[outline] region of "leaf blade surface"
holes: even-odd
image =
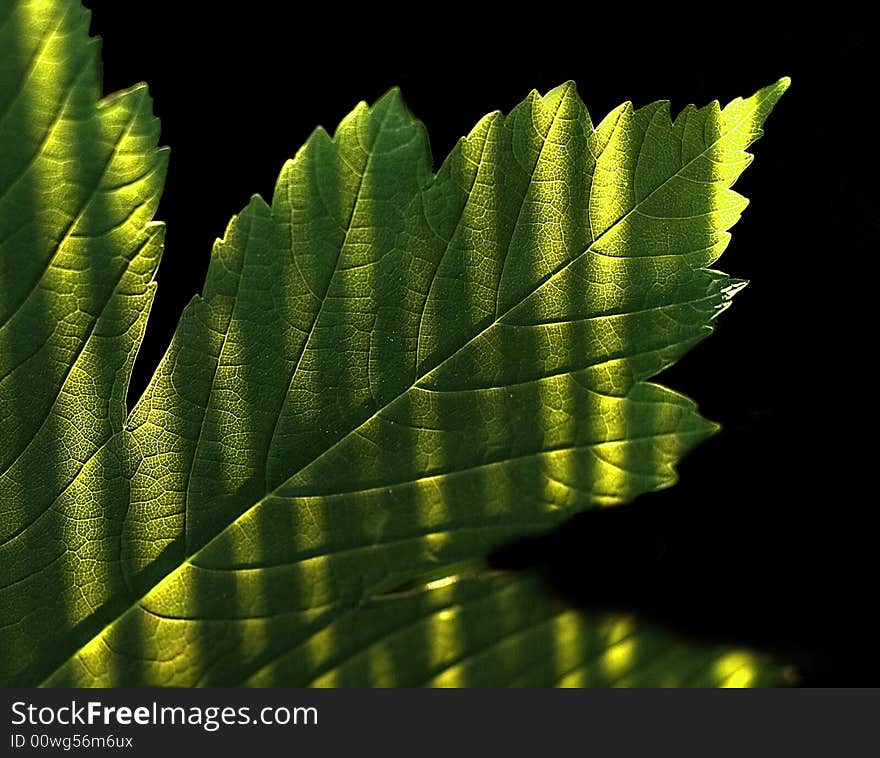
[[[151,300],[162,230],[150,223],[162,184],[165,154],[155,149],[156,127],[142,88],[98,103],[94,70],[79,85],[74,63],[95,67],[94,46],[87,39],[87,15],[72,3],[24,3],[10,17],[33,32],[16,54],[0,100],[15,115],[20,92],[37,94],[44,112],[19,117],[36,135],[12,131],[0,185],[13,198],[24,186],[51,205],[59,192],[72,207],[30,215],[49,225],[39,233],[10,229],[2,264],[19,268],[0,305],[10,376],[0,400],[13,407],[25,382],[41,375],[37,400],[18,409],[4,458],[5,566],[12,566],[4,601],[5,636],[24,656],[2,674],[12,681],[76,684],[178,685],[300,682],[401,683],[421,668],[425,683],[479,682],[454,662],[443,675],[424,667],[432,644],[422,622],[416,635],[394,627],[394,620],[440,596],[425,577],[450,575],[510,538],[550,527],[576,510],[619,503],[674,482],[676,461],[714,429],[685,397],[648,381],[704,337],[742,283],[712,269],[746,201],[729,188],[751,159],[747,151],[788,80],[728,105],[686,109],[673,120],[664,102],[637,109],[626,103],[595,125],[571,82],[482,120],[433,174],[427,136],[395,91],[352,112],[331,137],[319,128],[281,173],[270,205],[256,195],[215,246],[203,294],[190,302],[155,377],[128,418],[123,417],[125,388]],[[385,636],[409,640],[400,654],[412,666],[348,663],[350,674],[319,674],[320,644],[332,647],[389,624]],[[536,588],[480,575],[453,584],[508,599],[511,609],[541,606]],[[93,153],[54,133],[82,112],[101,134]],[[58,190],[45,180],[56,151],[92,181]],[[455,612],[433,622],[450,655],[467,655],[468,636],[454,640]],[[474,643],[504,651],[511,630],[476,624]],[[593,625],[550,618],[566,626],[571,651],[599,638]],[[15,494],[47,464],[61,476],[26,500]],[[534,681],[493,652],[492,674],[499,682]],[[599,681],[601,665],[583,660],[559,681]],[[29,354],[36,333],[60,344],[41,364]],[[55,442],[51,455],[28,454],[39,434]],[[34,600],[37,590],[61,582],[53,605]],[[380,658],[397,654],[379,637],[370,646]],[[298,649],[315,670],[285,664]],[[388,591],[414,582],[420,589],[407,598]],[[46,313],[67,329],[62,341],[49,323]],[[43,165],[42,179],[20,180]]]

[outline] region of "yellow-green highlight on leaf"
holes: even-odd
[[[75,2],[0,2],[0,415],[9,421],[0,442],[0,683],[30,685],[346,685],[753,685],[778,681],[777,667],[749,653],[689,646],[624,619],[586,617],[556,604],[530,579],[498,577],[479,567],[490,550],[512,537],[549,528],[579,509],[616,504],[674,483],[676,462],[714,429],[687,398],[648,380],[702,340],[743,283],[713,269],[747,201],[730,188],[752,157],[746,151],[789,82],[784,79],[746,98],[671,115],[668,103],[620,107],[595,125],[571,82],[480,121],[434,173],[426,133],[394,89],[370,107],[361,103],[331,135],[319,127],[282,171],[270,204],[256,195],[216,243],[203,292],[189,304],[151,384],[126,419],[124,400],[133,358],[142,337],[161,248],[161,226],[152,222],[168,155],[155,147],[158,128],[144,87],[99,101],[96,43],[88,38],[88,14]]]

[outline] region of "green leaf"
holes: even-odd
[[[95,633],[88,620],[131,592],[118,560],[119,540],[129,501],[128,468],[124,455],[125,395],[132,364],[144,330],[155,287],[152,281],[161,253],[163,226],[150,223],[162,189],[168,153],[156,149],[159,127],[144,85],[100,101],[99,44],[88,39],[88,14],[75,2],[0,2],[0,286],[0,504],[0,682],[36,683],[55,655],[72,649]]]
[[[19,684],[84,685],[716,684],[774,682],[779,670],[748,654],[687,646],[622,619],[586,618],[557,606],[532,580],[493,576],[479,560],[510,537],[547,529],[577,510],[619,503],[674,482],[676,461],[714,429],[685,397],[647,381],[704,337],[742,283],[712,269],[747,201],[729,188],[752,158],[746,151],[788,83],[786,79],[725,107],[687,108],[673,120],[666,102],[635,109],[627,102],[595,126],[571,82],[482,120],[433,174],[427,135],[393,90],[371,107],[361,103],[330,136],[319,128],[281,172],[270,206],[256,195],[215,246],[203,295],[192,300],[150,385],[126,420],[124,393],[151,301],[162,228],[151,222],[166,166],[144,88],[98,102],[95,43],[87,40],[88,16],[73,2],[0,3],[3,67],[0,77],[0,294],[0,407],[12,423],[0,444],[1,681]]]

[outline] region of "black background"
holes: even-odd
[[[492,559],[500,567],[539,567],[557,589],[584,607],[627,607],[699,638],[749,643],[797,663],[804,685],[874,685],[873,636],[868,625],[876,576],[871,496],[863,491],[871,475],[874,356],[863,292],[877,248],[878,219],[867,166],[878,123],[868,108],[874,88],[861,85],[868,39],[858,20],[811,29],[736,16],[736,8],[718,8],[717,17],[695,26],[675,13],[639,23],[635,6],[621,6],[616,17],[592,16],[588,7],[531,9],[528,18],[511,5],[494,18],[472,7],[414,8],[405,13],[370,4],[356,11],[334,3],[303,8],[296,14],[283,3],[91,2],[94,34],[102,35],[106,93],[147,80],[172,156],[159,218],[168,224],[166,252],[158,276],[159,290],[134,374],[130,402],[141,394],[170,339],[183,306],[201,288],[213,241],[255,191],[269,199],[280,168],[319,123],[331,130],[359,100],[372,101],[395,84],[430,133],[435,165],[485,112],[508,110],[534,88],[542,92],[573,78],[596,121],[625,99],[640,105],[669,98],[674,114],[689,102],[727,101],[788,75],[794,80],[753,149],[756,159],[735,187],[751,201],[719,266],[752,282],[719,321],[717,332],[664,374],[660,381],[698,400],[703,413],[725,429],[683,462],[680,484],[625,507],[576,517],[554,535],[505,548]]]

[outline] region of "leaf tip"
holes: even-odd
[[[547,92],[542,98],[545,104],[549,104],[570,94],[577,94],[577,87],[576,83],[573,79],[569,79],[557,86]],[[531,91],[540,97],[540,94],[535,90]]]
[[[400,111],[411,117],[409,110],[399,86],[396,85],[389,88],[373,105],[371,110],[382,107],[390,107],[391,109]]]
[[[791,83],[791,78],[787,76],[783,76],[775,82],[759,90],[752,99],[756,100],[764,111],[764,117],[772,109],[789,87]]]
[[[249,199],[247,206],[245,207],[245,211],[272,211],[269,205],[265,200],[260,193],[252,193]]]
[[[748,286],[749,280],[744,279],[732,278],[728,284],[722,290],[726,300],[730,300],[732,298],[746,287]]]

